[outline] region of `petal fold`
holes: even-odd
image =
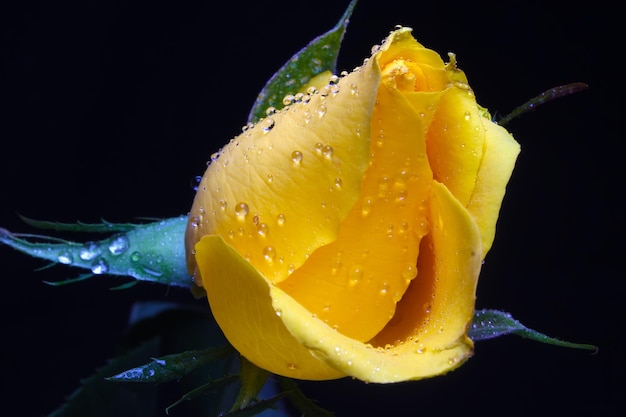
[[[210,289],[207,293],[209,304],[214,317],[227,339],[243,356],[256,365],[273,373],[293,378],[312,380],[323,380],[339,378],[346,375],[327,365],[316,357],[286,329],[281,320],[281,308],[273,306],[273,289],[270,282],[218,235],[206,235],[195,246],[198,265],[204,287]]]

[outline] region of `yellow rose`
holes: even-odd
[[[198,188],[190,214],[186,237],[188,264],[197,285],[205,287],[212,313],[230,343],[251,362],[273,373],[299,379],[322,380],[350,376],[364,381],[385,383],[429,377],[454,369],[471,356],[473,345],[466,332],[474,311],[475,291],[482,261],[492,242],[501,202],[520,147],[505,129],[493,123],[477,103],[462,71],[458,70],[453,59],[445,65],[439,55],[417,43],[408,27],[394,31],[363,65],[346,76],[330,78],[328,85],[264,119],[228,143],[211,162]]]

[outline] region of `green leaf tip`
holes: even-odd
[[[472,323],[468,331],[468,335],[472,340],[477,341],[486,340],[510,334],[514,334],[519,336],[525,338],[543,343],[563,347],[587,350],[597,352],[598,347],[590,344],[586,344],[569,342],[554,338],[534,330],[528,328],[512,317],[510,313],[497,310],[487,309],[475,311]]]
[[[140,280],[182,287],[190,288],[194,286],[192,279],[187,270],[184,241],[184,237],[187,221],[187,215],[141,224],[116,224],[112,223],[92,224],[72,224],[25,220],[31,226],[59,231],[86,232],[114,232],[109,236],[100,240],[84,242],[76,242],[45,235],[21,234],[14,234],[5,229],[0,228],[0,243],[33,257],[50,261],[54,264],[60,264],[87,270],[89,274],[57,282],[47,282],[57,286],[78,282],[96,275],[108,275],[127,276]],[[130,284],[123,284],[116,289],[127,288]]]
[[[551,88],[532,98],[516,108],[508,114],[500,119],[497,123],[504,126],[514,119],[522,115],[530,112],[534,110],[539,106],[550,101],[578,92],[586,90],[588,85],[580,82],[576,82]]]
[[[221,359],[225,357],[233,351],[229,346],[221,348],[210,348],[183,352],[153,359],[148,363],[138,367],[130,369],[106,379],[110,381],[123,382],[161,383],[178,380],[183,377],[214,361]]]
[[[248,116],[248,123],[255,123],[266,116],[266,109],[271,108],[279,109],[284,106],[283,99],[290,94],[294,94],[304,86],[315,76],[326,71],[334,73],[341,43],[353,11],[357,4],[357,0],[352,0],[338,23],[329,31],[313,39],[309,44],[294,55],[273,75],[260,92]]]

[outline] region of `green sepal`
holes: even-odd
[[[223,413],[218,417],[249,417],[256,416],[265,411],[269,409],[277,406],[278,402],[290,393],[282,392],[268,399],[260,400],[253,403],[243,408]]]
[[[303,416],[310,417],[334,417],[335,414],[319,406],[311,399],[304,394],[297,385],[295,381],[292,379],[284,377],[279,377],[279,384],[282,390],[289,393],[288,397],[291,403]]]
[[[574,343],[561,340],[551,337],[537,331],[528,328],[513,318],[511,314],[506,312],[490,309],[483,309],[475,312],[471,325],[468,331],[468,336],[474,341],[486,340],[510,334],[517,335],[521,337],[547,344],[564,347],[578,349],[597,351],[597,347],[590,344]]]
[[[199,368],[207,364],[225,357],[232,353],[232,348],[228,346],[221,348],[210,348],[183,352],[152,359],[149,363],[135,368],[130,369],[116,375],[106,378],[111,381],[126,382],[161,383],[175,381],[193,372]]]
[[[230,411],[232,412],[245,409],[257,400],[257,397],[271,374],[270,372],[259,367],[252,363],[242,356],[240,356],[240,367],[241,387],[233,405]]]
[[[165,409],[165,413],[168,414],[170,410],[186,401],[189,401],[199,396],[208,394],[212,391],[219,390],[223,390],[225,386],[237,381],[239,379],[239,375],[229,375],[222,378],[216,380],[212,380],[198,387],[193,389],[185,394],[178,400],[171,404]]]
[[[337,59],[342,40],[346,30],[351,15],[358,1],[352,0],[338,23],[329,31],[313,39],[309,44],[294,55],[273,75],[260,92],[248,116],[248,123],[255,123],[266,116],[266,110],[271,107],[278,109],[284,107],[283,98],[290,94],[295,94],[315,76],[325,71],[335,72]]]
[[[80,222],[72,223],[68,223],[45,221],[29,218],[19,214],[20,219],[25,223],[33,227],[41,229],[46,229],[58,231],[103,233],[126,232],[134,229],[139,224],[131,223],[112,223],[104,220],[100,223],[84,223]]]
[[[58,286],[76,282],[101,274],[133,277],[132,278],[169,285],[192,288],[194,284],[186,266],[184,238],[187,221],[186,215],[142,224],[70,224],[36,221],[28,221],[31,225],[59,231],[90,232],[115,231],[112,235],[98,241],[79,242],[56,238],[52,236],[28,234],[14,234],[0,227],[0,242],[33,257],[50,261],[54,264],[61,264],[88,270],[89,274],[49,284]],[[127,287],[123,285],[117,289]]]

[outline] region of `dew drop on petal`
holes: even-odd
[[[291,155],[292,162],[299,163],[302,161],[303,157],[303,156],[302,152],[298,151],[293,151]]]
[[[286,217],[285,215],[281,213],[282,214],[278,214],[276,220],[278,225],[283,225],[285,223]]]
[[[364,276],[364,272],[362,266],[358,265],[353,265],[355,266],[352,266],[349,272],[349,285],[352,286],[356,286]]]
[[[412,265],[408,265],[404,270],[402,273],[403,278],[407,280],[411,280],[415,278],[417,275],[417,270],[416,266]]]
[[[283,98],[282,102],[284,106],[287,106],[292,105],[295,101],[296,103],[296,97],[293,95],[287,95]]]
[[[269,226],[265,223],[259,223],[257,226],[257,233],[261,236],[266,236],[269,232]]]
[[[271,261],[275,259],[276,257],[276,251],[274,247],[270,246],[266,246],[263,250],[263,255],[266,260]]]
[[[269,132],[275,125],[275,123],[274,119],[270,118],[267,118],[262,121],[263,131],[265,133]]]
[[[249,211],[249,208],[247,204],[243,202],[239,202],[235,207],[234,210],[236,215],[240,217],[243,217],[247,215]]]
[[[327,110],[327,106],[323,103],[319,105],[317,109],[317,113],[319,117],[323,117],[326,114]]]

